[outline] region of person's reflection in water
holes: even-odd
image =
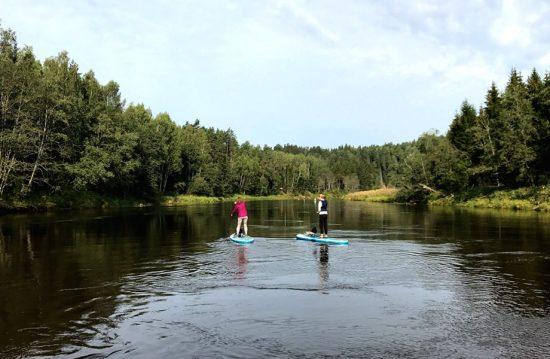
[[[243,246],[239,246],[237,254],[237,267],[236,278],[239,279],[243,279],[246,277],[247,265],[248,261],[247,254],[247,247]]]
[[[31,237],[30,231],[27,231],[26,241],[27,243],[27,252],[28,250],[30,260],[33,261],[35,256],[34,254]]]
[[[8,255],[6,249],[6,248],[3,231],[2,230],[2,226],[0,226],[0,263],[7,263],[8,259]]]
[[[320,289],[324,289],[325,285],[329,278],[329,252],[328,245],[322,243],[319,247],[319,271],[320,285]],[[313,255],[317,256],[317,250],[316,248]]]

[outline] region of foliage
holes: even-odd
[[[403,201],[424,202],[431,195],[427,187],[444,195],[464,193],[475,188],[495,187],[499,189],[548,184],[550,174],[550,74],[541,77],[534,69],[526,82],[516,70],[512,70],[507,86],[501,93],[493,83],[487,94],[484,106],[477,110],[465,101],[452,122],[446,137],[432,132],[423,134],[416,141],[378,146],[342,146],[332,149],[291,145],[256,146],[247,142],[239,144],[233,131],[203,127],[198,120],[180,125],[166,113],[154,114],[143,104],[125,104],[116,82],[99,83],[92,71],[81,75],[77,64],[64,52],[40,62],[29,47],[19,47],[14,31],[0,28],[0,199],[26,201],[43,196],[50,198],[68,193],[92,193],[100,197],[153,199],[168,195],[188,195],[229,197],[237,193],[261,196],[325,192],[343,193],[380,188],[402,188],[397,197]]]
[[[424,205],[428,204],[430,199],[431,193],[427,188],[417,184],[416,185],[405,187],[400,190],[396,193],[395,198],[396,202],[403,203],[407,203]]]

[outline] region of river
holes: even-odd
[[[250,246],[240,246],[225,239],[234,225],[229,216],[230,203],[181,207],[56,212],[0,216],[0,358],[36,357],[147,358],[227,357],[461,357],[476,358],[501,357],[550,357],[550,216],[538,213],[444,208],[417,208],[400,205],[331,201],[329,208],[329,234],[350,240],[350,246],[323,246],[295,240],[294,235],[307,229],[316,219],[312,201],[258,201],[249,203],[249,231],[257,240]]]

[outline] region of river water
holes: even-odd
[[[249,233],[257,238],[254,244],[242,247],[225,239],[234,225],[228,215],[230,204],[202,205],[184,207],[65,212],[0,217],[0,357],[182,358],[193,357],[480,357],[550,357],[550,216],[536,213],[439,208],[423,209],[397,205],[331,201],[329,225],[330,235],[350,240],[350,246],[323,246],[294,240],[294,235],[307,229],[316,220],[313,202],[309,201],[249,202]]]

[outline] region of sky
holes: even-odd
[[[32,46],[37,57],[43,60],[65,49],[83,73],[91,69],[102,84],[112,79],[119,83],[122,95],[128,103],[143,103],[155,113],[168,112],[173,120],[180,124],[197,119],[205,126],[234,130],[239,141],[270,145],[290,143],[307,146],[335,147],[343,144],[364,145],[409,141],[430,130],[445,132],[463,100],[468,100],[477,107],[483,104],[485,94],[493,80],[502,89],[513,66],[527,76],[534,66],[542,74],[550,69],[550,2],[546,0],[497,1],[465,0],[457,1],[337,0],[245,0],[239,1],[219,0],[141,1],[0,0],[0,24],[16,31],[19,44]]]

